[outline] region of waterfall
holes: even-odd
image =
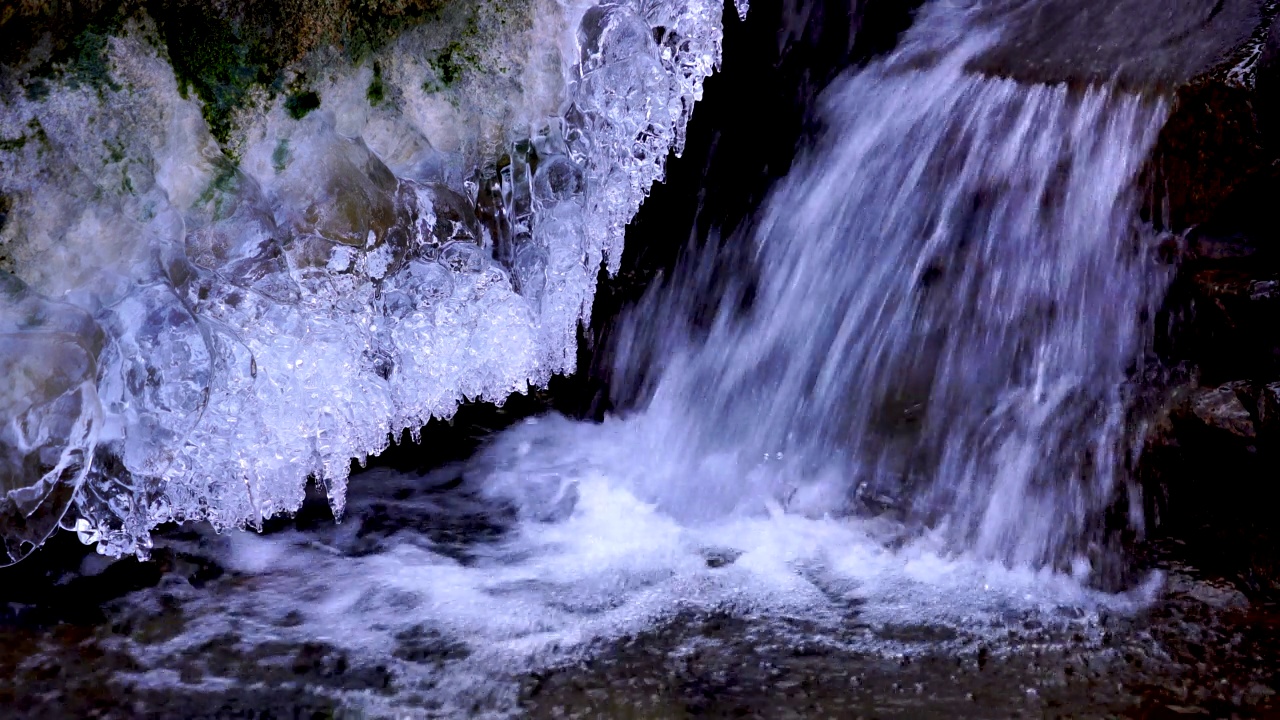
[[[893,55],[832,85],[823,101],[824,134],[768,199],[751,236],[755,267],[727,284],[710,257],[694,258],[675,284],[652,294],[629,319],[617,349],[616,384],[645,399],[630,420],[663,466],[634,480],[642,495],[677,516],[704,518],[774,505],[812,514],[898,510],[897,515],[938,528],[950,548],[1021,565],[1083,569],[1102,512],[1128,489],[1124,473],[1131,443],[1127,381],[1144,357],[1151,317],[1169,279],[1151,254],[1150,232],[1140,225],[1137,175],[1166,117],[1166,101],[1103,87],[1029,85],[965,70],[996,36],[971,14],[952,6],[932,9]],[[1132,502],[1131,523],[1141,529],[1140,503]]]

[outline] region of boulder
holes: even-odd
[[[1253,439],[1257,433],[1253,417],[1241,397],[1248,391],[1247,383],[1239,382],[1232,382],[1216,388],[1204,389],[1194,394],[1190,400],[1190,409],[1193,415],[1209,427],[1227,432],[1240,438]]]
[[[1223,64],[1244,61],[1257,51],[1249,44],[1265,32],[1266,0],[1224,0],[1214,3],[1197,0],[1041,0],[999,14],[1003,39],[972,62],[975,70],[1030,82],[1096,84],[1111,82],[1141,90],[1164,90],[1177,88]]]
[[[1167,362],[1189,362],[1200,369],[1204,382],[1214,384],[1233,379],[1250,379],[1263,384],[1280,379],[1280,242],[1268,216],[1274,197],[1280,197],[1280,174],[1268,168],[1263,177],[1256,177],[1225,201],[1210,219],[1185,233],[1178,270],[1165,304],[1170,321],[1156,324],[1163,336],[1159,345]]]
[[[1271,119],[1280,62],[1280,42],[1272,28],[1277,8],[1266,0],[1041,0],[998,11],[1002,40],[970,62],[974,71],[1027,82],[1081,86],[1111,84],[1123,90],[1170,100],[1170,115],[1142,179],[1152,189],[1145,215],[1158,226],[1181,231],[1210,219],[1226,200],[1271,165],[1265,130],[1280,123]]]

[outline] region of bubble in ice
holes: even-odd
[[[311,476],[326,488],[335,511],[342,512],[350,460],[383,450],[390,437],[452,413],[462,398],[497,400],[574,368],[577,325],[589,318],[598,267],[618,268],[624,231],[672,152],[680,153],[689,116],[720,56],[722,3],[707,0],[601,2],[571,7],[536,0],[525,6],[476,12],[523,12],[452,88],[425,88],[426,50],[447,27],[413,29],[378,52],[386,100],[371,107],[365,94],[371,67],[327,67],[313,78],[321,106],[301,119],[290,118],[278,98],[239,116],[229,155],[209,134],[197,99],[180,94],[171,66],[135,32],[110,38],[105,52],[115,84],[99,89],[55,83],[45,99],[14,98],[0,107],[0,137],[25,137],[40,127],[39,139],[0,150],[0,193],[12,207],[0,232],[0,332],[4,387],[0,391],[0,564],[19,560],[61,524],[109,555],[148,552],[151,528],[166,521],[208,520],[217,528],[256,526],[269,515],[298,508]],[[556,486],[555,497],[570,503],[573,488]]]

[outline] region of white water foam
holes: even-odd
[[[310,688],[375,717],[502,716],[515,713],[522,676],[589,657],[604,644],[661,627],[683,613],[726,613],[767,623],[773,618],[802,618],[810,629],[802,641],[889,659],[922,650],[959,652],[1006,638],[1010,619],[1031,618],[1096,639],[1100,612],[1130,612],[1149,603],[1160,585],[1159,576],[1123,595],[1102,594],[1067,576],[941,553],[934,538],[917,538],[893,550],[904,528],[883,519],[808,517],[771,508],[682,522],[637,496],[636,482],[662,469],[634,438],[649,431],[636,421],[611,420],[596,426],[552,416],[519,426],[472,462],[419,477],[379,469],[363,473],[353,485],[348,522],[317,532],[290,531],[268,536],[235,533],[174,544],[174,549],[215,558],[232,576],[197,591],[180,582],[157,591],[179,599],[187,620],[182,634],[163,643],[123,643],[145,668],[164,668],[193,647],[232,641],[251,656],[259,646],[319,643],[348,651],[356,664],[388,668],[396,690],[391,696]],[[953,640],[923,643],[883,637],[880,632],[898,626],[929,626],[954,632]],[[498,500],[513,497],[498,466],[548,483],[549,493],[522,488],[511,518]],[[444,653],[426,660],[403,656],[406,639],[424,638]],[[171,673],[146,671],[131,681],[168,687],[177,682]],[[838,631],[853,617],[868,628],[854,636]],[[230,680],[210,675],[200,682],[205,689],[223,688]],[[566,489],[573,500],[572,511],[555,511]],[[490,521],[501,533],[476,529]]]

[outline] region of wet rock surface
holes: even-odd
[[[1201,540],[1158,542],[1142,548],[1149,562],[1166,572],[1161,599],[1137,613],[1060,611],[1031,613],[1011,610],[992,628],[947,625],[869,623],[852,600],[834,622],[802,616],[766,617],[728,607],[678,613],[641,632],[591,646],[574,661],[535,672],[490,678],[514,690],[475,698],[471,715],[514,714],[526,717],[705,717],[812,718],[841,717],[1269,717],[1279,710],[1280,614],[1267,593],[1243,593],[1232,580],[1185,564]],[[153,562],[121,561],[116,572],[154,586],[126,595],[87,602],[85,588],[114,584],[108,579],[71,572],[52,582],[74,607],[91,614],[5,617],[0,626],[0,718],[100,718],[382,717],[357,709],[371,698],[398,698],[398,717],[455,717],[419,686],[406,685],[396,671],[397,662],[439,673],[440,684],[459,681],[450,671],[473,652],[468,642],[425,624],[396,636],[396,644],[383,656],[351,653],[319,637],[301,643],[233,632],[182,645],[165,645],[186,632],[197,619],[182,599],[193,588],[212,597],[239,592],[255,580],[230,568],[211,568],[208,558],[161,549]],[[295,622],[287,615],[278,620],[282,629]]]
[[[1033,2],[1009,2],[1002,9],[1003,40],[974,63],[976,69],[1029,82],[1115,83],[1124,87],[1151,88],[1175,88],[1222,63],[1239,62],[1256,56],[1259,47],[1247,47],[1270,12],[1268,0],[1224,0],[1220,2],[1185,0],[1044,0]]]
[[[1280,238],[1276,230],[1274,203],[1280,195],[1280,124],[1276,123],[1275,90],[1280,82],[1280,29],[1275,21],[1276,3],[1252,3],[1257,23],[1249,39],[1176,89],[1174,108],[1143,179],[1150,183],[1151,197],[1143,218],[1168,231],[1171,242],[1166,257],[1178,265],[1163,310],[1155,317],[1157,354],[1169,380],[1167,414],[1154,422],[1136,471],[1143,485],[1151,536],[1187,538],[1188,561],[1212,569],[1249,592],[1271,594],[1277,589],[1280,531],[1267,499],[1280,472],[1280,434],[1276,433],[1271,388],[1280,378]],[[1233,3],[1218,3],[1228,13]]]
[[[968,718],[1073,717],[1264,716],[1273,710],[1274,670],[1258,666],[1274,637],[1274,628],[1244,611],[1207,620],[1220,610],[1194,596],[1201,586],[1178,577],[1176,594],[1143,618],[1129,619],[1102,618],[1099,640],[1087,641],[1064,622],[1058,628],[1035,620],[1011,621],[1007,643],[988,644],[959,638],[951,649],[941,650],[927,642],[928,632],[904,641],[904,651],[891,657],[848,650],[862,631],[884,636],[889,629],[859,630],[855,615],[846,634],[831,636],[816,631],[799,618],[770,623],[723,616],[682,618],[651,634],[630,639],[577,666],[561,669],[526,681],[521,700],[529,717],[964,717]],[[1227,659],[1237,648],[1251,654]]]

